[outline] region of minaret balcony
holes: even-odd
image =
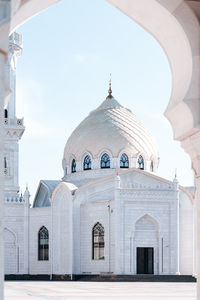
[[[13,138],[19,140],[22,136],[24,132],[25,128],[24,123],[24,119],[22,118],[4,118],[4,126],[6,133],[6,137],[10,139],[11,138]]]

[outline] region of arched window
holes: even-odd
[[[99,223],[95,223],[97,224],[93,227],[92,234],[92,259],[95,260],[103,260],[104,258],[104,230],[103,226]]]
[[[72,161],[71,170],[71,172],[74,173],[76,172],[76,162],[74,158]]]
[[[4,118],[8,118],[8,110],[6,109],[4,109]]]
[[[144,160],[142,156],[140,155],[138,159],[138,167],[139,169],[144,170]]]
[[[7,169],[7,160],[5,156],[4,159],[4,168]]]
[[[154,169],[153,161],[151,161],[150,170],[152,173]]]
[[[49,260],[49,234],[47,228],[44,226],[42,226],[39,231],[38,234],[38,260]]]
[[[101,168],[110,168],[110,159],[109,155],[105,153],[105,154],[102,155],[101,160]]]
[[[86,170],[91,170],[91,159],[89,155],[88,155],[84,158],[83,169]]]
[[[121,156],[120,161],[120,168],[129,168],[129,161],[128,157],[124,152]]]

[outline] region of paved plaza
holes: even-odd
[[[39,300],[43,299],[48,300],[106,300],[159,300],[195,300],[196,292],[196,283],[176,283],[134,282],[136,283],[130,282],[63,282],[35,281],[5,281],[5,300]]]

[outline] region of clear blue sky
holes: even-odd
[[[63,174],[61,163],[65,144],[70,134],[83,119],[106,98],[108,87],[109,73],[112,73],[112,88],[114,97],[124,106],[131,109],[146,125],[150,129],[157,140],[160,158],[159,175],[172,180],[177,167],[178,179],[182,185],[193,185],[193,176],[188,155],[184,153],[179,143],[174,141],[171,126],[163,114],[170,97],[171,87],[171,74],[167,58],[157,41],[143,29],[122,13],[103,0],[64,0],[29,21],[19,28],[18,32],[22,33],[24,50],[17,67],[17,112],[19,117],[24,116],[26,130],[20,142],[20,185],[23,191],[27,182],[33,198],[40,179],[60,179]]]

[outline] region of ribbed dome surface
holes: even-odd
[[[108,96],[104,102],[96,109],[91,112],[80,124],[73,132],[67,141],[64,152],[64,159],[68,164],[71,156],[75,156],[76,160],[80,160],[85,151],[90,152],[93,158],[98,157],[101,151],[108,150],[111,152],[113,157],[117,157],[121,151],[126,151],[131,154],[132,157],[137,157],[138,154],[142,154],[145,158],[149,160],[153,157],[157,160],[158,156],[157,145],[151,133],[135,115],[129,110],[120,105],[113,97]]]

